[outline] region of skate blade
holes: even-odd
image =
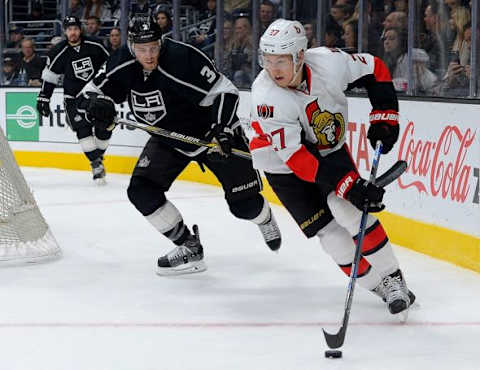
[[[94,179],[95,184],[98,186],[103,186],[107,184],[106,179],[104,178],[97,178],[99,179]]]
[[[170,276],[190,274],[202,272],[207,270],[207,267],[203,260],[189,263],[179,266],[172,268],[161,268],[157,267],[157,272],[156,270],[157,275],[162,276]]]

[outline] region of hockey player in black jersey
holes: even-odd
[[[94,76],[110,55],[99,40],[83,36],[80,20],[76,17],[67,16],[63,23],[66,39],[58,44],[48,53],[47,64],[42,74],[43,84],[37,99],[37,109],[41,115],[47,117],[51,114],[50,105],[50,99],[61,75],[64,75],[63,85],[65,110],[68,124],[76,134],[83,151],[90,162],[92,169],[94,181],[98,184],[105,184],[105,170],[103,164],[103,155],[107,148],[112,133],[102,128],[92,128],[91,124],[86,121],[85,113],[77,110],[75,100],[76,96],[82,89]]]
[[[210,59],[197,49],[189,45],[166,38],[162,41],[160,28],[151,18],[131,20],[129,30],[129,45],[113,55],[107,64],[106,71],[98,75],[84,89],[78,106],[85,109],[97,127],[110,127],[114,119],[115,111],[112,101],[119,103],[127,100],[131,111],[138,121],[197,138],[216,141],[220,150],[215,152],[189,144],[153,135],[147,143],[135,167],[128,189],[128,198],[154,227],[172,241],[177,247],[159,259],[157,273],[161,275],[189,273],[204,271],[203,252],[196,225],[193,236],[185,224],[179,211],[165,196],[172,183],[188,164],[192,160],[210,169],[222,184],[226,200],[232,214],[239,218],[251,221],[258,225],[268,246],[273,250],[278,250],[281,242],[280,233],[268,203],[259,193],[262,183],[258,172],[253,169],[250,161],[230,155],[233,148],[248,150],[236,115],[238,100],[238,91],[226,77],[219,73]]]

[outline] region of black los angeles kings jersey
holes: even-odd
[[[205,138],[212,125],[218,123],[231,126],[237,122],[236,109],[238,102],[238,90],[228,79],[218,72],[212,61],[204,54],[193,46],[166,38],[162,43],[157,70],[147,73],[126,46],[114,54],[106,64],[106,70],[97,76],[85,87],[84,92],[90,91],[109,96],[118,104],[127,100],[131,111],[137,121],[198,138]],[[190,157],[202,151],[196,146],[161,137],[162,142],[174,147]]]
[[[99,40],[82,36],[81,43],[76,46],[71,46],[65,39],[56,45],[49,53],[47,59],[47,64],[42,73],[43,84],[41,92],[50,98],[61,76],[64,75],[63,85],[65,98],[74,98],[82,89],[95,75],[103,64],[105,63],[109,56],[108,52]]]

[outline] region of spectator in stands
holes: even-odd
[[[324,42],[322,46],[325,46],[335,48],[344,48],[345,44],[342,35],[343,31],[342,27],[329,16],[327,18],[325,30],[325,38]]]
[[[100,28],[101,24],[100,19],[96,16],[89,16],[88,18],[87,16],[86,31],[86,35],[90,37],[99,38],[101,38]]]
[[[470,11],[466,8],[462,6],[458,6],[451,11],[451,16],[449,22],[450,27],[454,32],[456,36],[453,42],[452,51],[460,53],[461,46],[463,42],[464,36],[464,32],[465,26],[471,21]]]
[[[345,45],[344,49],[348,52],[357,52],[358,40],[358,21],[350,19],[342,24],[343,32],[342,39]]]
[[[342,26],[344,22],[348,19],[352,17],[354,10],[353,8],[348,5],[337,4],[333,4],[330,10],[330,14],[331,16],[338,25]]]
[[[85,12],[85,9],[81,1],[82,0],[70,0],[70,6],[68,10],[67,11],[67,15],[76,17],[81,20]]]
[[[240,17],[235,20],[234,25],[234,39],[232,49],[229,56],[231,58],[233,79],[234,84],[238,87],[249,88],[252,81],[251,70],[252,72],[252,58],[253,46],[251,30],[251,26],[248,18],[244,17]]]
[[[383,23],[384,30],[383,34],[384,33],[386,29],[393,28],[407,29],[407,15],[405,12],[401,11],[394,11],[387,15]]]
[[[117,27],[113,27],[110,31],[108,39],[106,43],[107,49],[107,50],[111,56],[112,55],[114,51],[120,48],[121,46],[122,41],[121,36],[121,29]]]
[[[233,21],[230,19],[225,19],[224,23],[223,34],[223,63],[221,71],[228,79],[233,80],[232,63],[232,51],[234,42],[233,33]]]
[[[444,32],[442,32],[440,19],[438,2],[436,0],[432,0],[426,8],[424,14],[425,32],[420,35],[420,47],[426,51],[430,59],[430,68],[438,77],[442,77],[446,71],[447,62],[446,58],[447,54],[446,36]]]
[[[207,52],[207,54],[211,59],[213,56],[213,49],[207,47],[215,42],[215,20],[209,19],[215,16],[216,12],[216,0],[206,0],[206,11],[201,15],[200,19],[202,22],[194,34],[192,44],[201,49]],[[207,50],[204,49],[207,48]]]
[[[407,14],[408,12],[408,0],[394,0],[393,3],[393,7],[395,11],[398,11],[403,12]]]
[[[262,0],[261,5],[260,3],[259,11],[260,29],[259,34],[262,35],[275,18],[275,11],[276,13],[275,5],[269,0]]]
[[[314,21],[309,21],[305,23],[303,23],[303,25],[306,33],[307,41],[308,39],[307,48],[317,47],[316,43],[315,32],[315,25]]]
[[[22,27],[15,25],[13,25],[10,29],[9,42],[6,43],[7,48],[20,48],[21,41],[23,40],[24,36],[24,31]]]
[[[227,12],[231,14],[233,14],[234,10],[237,9],[245,9],[249,7],[250,0],[224,0],[224,8],[225,12]]]
[[[462,5],[461,4],[462,0],[446,0],[444,1],[445,5],[449,8],[450,13],[458,7]]]
[[[165,5],[159,4],[161,5],[157,5],[153,13],[157,23],[160,27],[162,31],[162,34],[166,34],[172,31],[172,23],[173,25],[170,9],[167,5]]]
[[[27,82],[28,86],[41,86],[41,75],[45,65],[44,59],[37,55],[35,51],[35,41],[31,38],[24,38],[21,43],[21,58],[18,64],[18,70],[20,71],[24,70],[26,73]]]
[[[408,88],[408,65],[407,42],[407,31],[399,28],[392,28],[385,31],[384,44],[385,55],[383,59],[389,69],[392,76],[392,81],[397,92],[406,92]],[[431,95],[437,82],[437,78],[433,72],[428,69],[429,59],[428,54],[422,49],[412,48],[413,70],[413,91],[417,94],[422,94]]]
[[[130,17],[132,17],[138,14],[150,15],[151,14],[151,10],[149,2],[146,0],[136,0],[136,2],[132,3],[131,6],[130,13]]]
[[[111,14],[109,10],[102,0],[86,0],[85,10],[84,15],[82,18],[87,19],[87,21],[90,16],[94,16],[101,20],[107,19],[111,19]]]
[[[471,23],[467,23],[462,31],[463,39],[459,52],[452,51],[449,55],[449,63],[447,71],[438,90],[438,94],[444,96],[469,96],[469,83],[471,71],[470,58],[472,28]]]
[[[10,57],[5,57],[3,63],[3,77],[0,85],[5,86],[18,86],[19,84],[18,75],[18,71],[16,68],[15,61]]]

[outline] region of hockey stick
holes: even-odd
[[[176,140],[201,147],[215,148],[220,146],[218,144],[209,142],[198,138],[167,130],[162,128],[126,119],[116,119],[114,124],[122,124],[126,126],[139,129],[155,135],[157,135]],[[238,149],[232,148],[232,154],[245,159],[251,159],[251,153],[243,151]]]
[[[388,185],[402,175],[405,170],[406,170],[407,166],[407,162],[403,160],[399,160],[389,169],[375,180],[375,184],[382,188]]]
[[[362,247],[368,215],[368,204],[365,204],[362,213],[358,238],[350,277],[350,281],[348,286],[343,319],[341,329],[335,334],[330,334],[325,331],[325,329],[322,329],[328,346],[333,349],[341,347],[344,342],[349,319],[355,286],[357,278],[358,266],[360,260]],[[369,179],[369,183],[375,183],[376,174],[378,167],[382,146],[381,142],[377,141],[371,170]]]

